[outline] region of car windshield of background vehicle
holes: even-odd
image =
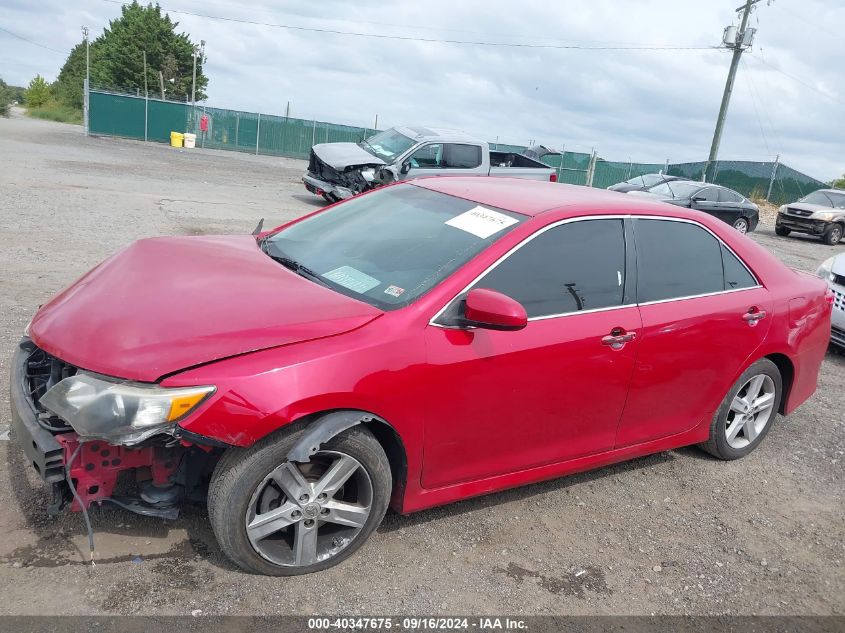
[[[697,183],[692,183],[672,181],[664,184],[672,193],[673,197],[678,198],[686,198],[691,196],[701,189],[701,184]]]
[[[317,275],[321,281],[338,292],[387,310],[407,305],[432,288],[466,262],[517,226],[526,216],[433,191],[409,183],[375,191],[349,200],[294,224],[268,237],[261,247],[271,256],[295,262],[291,267],[301,266]]]
[[[841,194],[833,192],[816,191],[797,201],[803,203],[821,205],[833,208],[845,208],[845,194]]]
[[[413,139],[404,135],[393,129],[389,129],[366,139],[359,144],[363,149],[388,163],[394,162],[395,158],[409,149],[416,143]]]
[[[660,183],[663,181],[663,176],[656,174],[648,174],[632,178],[625,182],[629,184],[639,185],[647,187],[650,187]]]

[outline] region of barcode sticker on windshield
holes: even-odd
[[[506,215],[480,206],[477,206],[472,209],[457,216],[445,222],[445,224],[464,231],[483,239],[485,239],[502,230],[518,222],[516,219]]]
[[[365,293],[380,284],[380,281],[350,266],[343,266],[323,274],[322,276],[344,287],[361,294]]]

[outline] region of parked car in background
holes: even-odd
[[[702,211],[716,217],[729,224],[742,233],[753,232],[759,221],[759,207],[734,190],[718,185],[686,180],[679,180],[659,184],[646,191],[631,191],[630,195],[645,196],[658,199],[668,203]]]
[[[641,191],[645,190],[665,182],[680,180],[684,180],[684,177],[673,176],[662,174],[644,174],[607,187],[608,190],[620,192]]]
[[[53,509],[83,510],[93,503],[112,503],[142,514],[173,518],[183,500],[207,495],[209,520],[223,552],[243,569],[261,574],[292,575],[327,569],[348,557],[375,531],[389,505],[405,513],[695,443],[720,460],[739,459],[759,447],[779,413],[787,415],[812,395],[829,340],[831,308],[822,279],[789,269],[771,253],[707,215],[590,188],[502,178],[429,178],[389,186],[309,214],[263,235],[185,236],[140,240],[111,257],[37,310],[10,364],[13,437],[42,478],[53,486]],[[707,465],[700,469],[721,486],[732,475]]]
[[[845,253],[841,253],[824,261],[816,272],[827,284],[833,294],[833,309],[831,319],[831,343],[845,351]]]
[[[531,157],[519,153],[491,150],[487,143],[459,131],[435,128],[402,126],[388,129],[358,143],[342,142],[317,144],[312,147],[307,171],[302,178],[307,190],[323,197],[330,202],[348,198],[370,189],[397,181],[425,176],[502,176],[556,182],[557,171],[540,161],[543,153],[554,153],[553,150],[533,151]]]
[[[776,221],[776,235],[788,236],[792,231],[821,237],[822,241],[829,245],[836,245],[845,234],[845,191],[837,189],[822,189],[814,192],[790,204],[783,205],[779,208]]]

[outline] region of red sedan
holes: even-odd
[[[101,264],[38,310],[16,352],[12,380],[14,435],[41,476],[55,488],[53,511],[109,502],[143,514],[173,517],[183,502],[207,496],[209,516],[222,550],[243,569],[263,574],[290,575],[322,570],[350,556],[376,528],[389,506],[405,513],[694,443],[721,460],[744,457],[760,444],[779,414],[789,414],[813,393],[830,334],[831,303],[823,280],[789,269],[755,243],[710,215],[593,189],[511,179],[431,178],[387,187],[323,209],[260,236],[177,237],[140,240]]]

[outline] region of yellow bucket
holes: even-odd
[[[183,147],[184,134],[175,131],[171,131],[170,138],[170,146],[179,148]]]

